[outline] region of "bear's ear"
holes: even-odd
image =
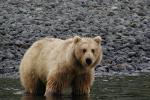
[[[74,42],[75,44],[79,42],[81,39],[79,36],[75,36],[74,38]]]
[[[94,41],[96,41],[99,45],[101,43],[102,39],[100,36],[96,36],[94,39]]]

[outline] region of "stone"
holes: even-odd
[[[146,64],[150,63],[149,59],[150,57],[150,38],[149,17],[150,15],[149,10],[150,0],[96,0],[92,1],[84,0],[80,1],[80,0],[75,1],[71,0],[66,0],[62,2],[58,0],[45,1],[43,2],[40,0],[2,0],[5,2],[1,2],[0,10],[0,67],[4,70],[12,66],[19,66],[20,60],[24,53],[27,49],[34,41],[46,36],[55,37],[65,39],[76,35],[93,37],[98,35],[102,36],[103,40],[102,42],[104,55],[103,62],[100,67],[98,75],[110,75],[115,74],[121,72],[125,74],[127,70],[131,74],[145,70],[150,71],[146,68],[150,68]],[[127,66],[122,68],[117,69],[118,64],[122,66]],[[126,63],[128,65],[121,65]],[[108,66],[105,69],[104,66]],[[109,67],[113,66],[114,68]],[[144,65],[140,65],[144,63]]]

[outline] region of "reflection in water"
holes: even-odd
[[[74,96],[73,95],[72,100],[91,100],[89,96]]]
[[[64,96],[51,96],[47,97],[41,96],[31,96],[27,95],[29,96],[23,96],[22,95],[21,100],[92,100],[88,98],[91,98],[87,96],[69,96],[71,97],[67,96],[68,97]]]
[[[47,97],[47,98],[43,96],[22,96],[22,90],[23,90],[20,85],[20,81],[15,79],[4,79],[0,78],[0,100],[39,100],[150,100],[150,73],[146,74],[144,72],[143,76],[142,74],[138,76],[128,76],[116,77],[118,76],[104,77],[96,78],[96,79],[93,86],[91,90],[90,97],[84,96],[76,96],[72,97],[69,92],[71,91],[66,91],[66,93],[60,97],[61,96],[55,96]]]
[[[21,100],[45,100],[45,97],[39,96],[23,96],[22,95]]]

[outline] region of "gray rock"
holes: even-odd
[[[149,39],[150,39],[150,32],[146,32],[145,34],[144,32],[144,36]]]
[[[6,55],[9,59],[11,59],[15,57],[14,54],[10,53],[12,52],[7,52]]]
[[[150,58],[149,57],[145,57],[145,56],[140,59],[144,62],[149,62],[150,60]]]
[[[137,53],[135,52],[128,52],[128,57],[136,57],[137,55]]]
[[[135,68],[131,65],[126,63],[125,66],[128,71],[130,71],[130,72],[135,70]]]
[[[98,75],[110,75],[118,73],[122,74],[125,73],[130,73],[134,73],[149,69],[149,66],[145,64],[149,64],[150,52],[150,34],[149,15],[150,17],[149,8],[149,0],[118,0],[116,3],[116,0],[95,0],[97,1],[81,0],[74,1],[72,0],[67,0],[63,1],[59,0],[46,1],[42,2],[41,0],[36,1],[34,0],[2,0],[0,8],[0,66],[1,70],[10,69],[13,67],[18,68],[21,58],[27,49],[32,43],[40,38],[47,36],[55,37],[65,39],[76,35],[93,37],[98,35],[102,36],[103,40],[102,43],[104,50],[103,52],[104,54],[101,66],[98,66]],[[8,72],[10,73],[13,72],[14,68]],[[103,66],[107,66],[106,68]]]
[[[150,65],[150,64],[146,63],[142,63],[137,66],[137,70],[149,69]]]

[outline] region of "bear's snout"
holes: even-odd
[[[90,58],[86,58],[86,63],[87,65],[91,65],[92,63],[92,59]]]

